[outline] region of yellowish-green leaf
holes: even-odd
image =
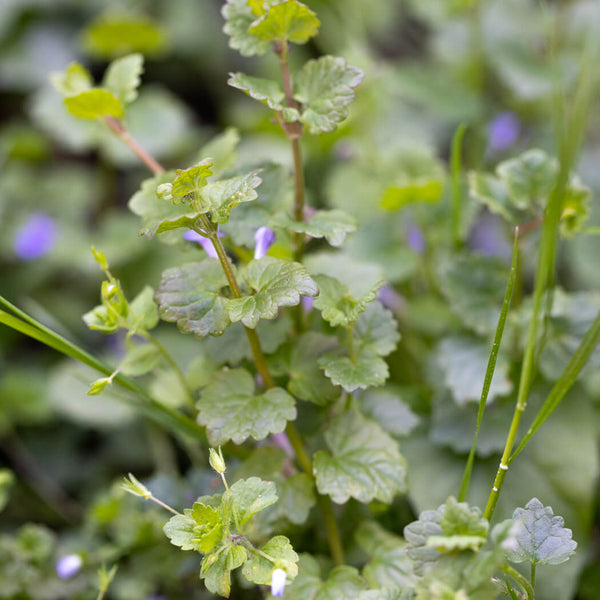
[[[95,120],[107,116],[112,116],[118,118],[123,117],[123,107],[121,101],[113,94],[107,90],[100,88],[93,88],[65,98],[64,103],[69,113],[79,118]]]
[[[315,13],[305,5],[295,0],[285,0],[269,7],[268,11],[250,25],[249,32],[262,41],[279,41],[284,42],[289,41],[300,44],[304,43],[317,34],[320,23]]]
[[[65,96],[72,96],[91,89],[93,86],[93,81],[91,76],[87,69],[77,62],[73,62],[62,72],[51,73],[50,79],[54,87]]]

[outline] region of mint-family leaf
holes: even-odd
[[[270,481],[265,481],[257,477],[251,477],[247,479],[241,479],[231,486],[232,506],[236,513],[241,527],[247,523],[253,516],[276,502],[278,498],[275,483]]]
[[[325,435],[326,442],[332,454],[321,451],[316,453],[314,459],[314,471],[319,492],[330,495],[336,503],[343,504],[351,497],[363,502],[369,502],[375,498],[390,504],[395,494],[406,492],[406,472],[405,461],[399,452],[396,441],[389,437],[378,424],[367,419],[356,411],[347,411],[333,420]]]
[[[105,73],[102,86],[119,99],[123,105],[128,104],[135,100],[138,95],[138,88],[141,82],[141,75],[143,71],[143,55],[136,53],[114,60],[109,66]]]
[[[136,345],[129,349],[119,366],[119,372],[131,376],[140,376],[149,372],[158,364],[160,357],[160,353],[157,347],[152,344],[147,343]]]
[[[237,50],[244,56],[263,55],[270,49],[270,42],[260,39],[248,31],[250,27],[256,19],[256,17],[246,0],[228,0],[222,9],[222,14],[226,21],[223,30],[229,37],[229,43],[230,47]]]
[[[435,563],[441,554],[436,548],[428,545],[427,541],[430,536],[442,536],[443,532],[440,524],[441,516],[444,506],[443,504],[436,510],[427,510],[420,513],[418,520],[414,521],[406,526],[403,531],[404,537],[407,542],[407,553],[413,562],[415,573],[421,575],[427,567]]]
[[[159,314],[163,320],[177,323],[178,328],[185,333],[193,333],[201,337],[208,335],[221,335],[230,323],[227,307],[227,299],[221,295],[221,291],[227,284],[227,280],[217,259],[208,258],[200,263],[188,263],[181,266],[168,269],[163,272],[160,283],[155,295],[156,301],[159,305]]]
[[[259,39],[267,42],[276,41],[284,42],[289,41],[300,44],[304,43],[317,34],[320,23],[314,12],[305,5],[295,0],[285,0],[269,7],[267,11],[251,24],[248,31]]]
[[[108,116],[119,118],[123,117],[123,107],[119,98],[109,91],[101,88],[94,88],[80,92],[75,95],[65,97],[64,103],[69,113],[78,118],[93,120]]]
[[[262,394],[254,395],[254,381],[251,375],[242,368],[219,372],[213,380],[203,391],[197,405],[199,411],[198,420],[201,424],[207,426],[207,433],[212,444],[217,445],[232,439],[238,445],[249,437],[259,440],[263,439],[270,433],[280,433],[285,429],[287,421],[297,418],[294,399],[282,388],[271,388]]]
[[[335,247],[342,245],[347,234],[356,231],[356,220],[345,211],[337,210],[325,210],[317,211],[306,221],[296,221],[288,215],[284,213],[280,213],[273,218],[270,222],[270,226],[283,228],[296,233],[303,233],[313,238],[325,238],[329,244]]]
[[[347,566],[338,566],[331,571],[327,580],[321,586],[314,600],[355,600],[361,592],[368,589],[368,585],[355,568]]]
[[[227,543],[210,554],[207,554],[202,561],[200,575],[209,591],[225,597],[229,597],[231,586],[231,571],[241,566],[247,560],[248,556],[246,549],[242,546]]]
[[[249,96],[262,102],[272,109],[280,112],[285,106],[285,94],[280,84],[276,81],[267,79],[250,76],[242,73],[231,73],[227,82],[230,86],[246,92]]]
[[[522,524],[522,529],[516,534],[517,548],[507,548],[506,553],[507,559],[514,563],[529,562],[533,564],[557,565],[566,561],[574,554],[577,544],[572,538],[572,531],[564,527],[563,517],[555,516],[551,507],[545,507],[537,498],[533,498],[522,508],[517,508],[513,514],[513,520]]]
[[[127,317],[127,321],[130,331],[134,332],[139,331],[147,331],[153,329],[159,323],[159,316],[157,307],[154,301],[154,290],[149,286],[145,286],[143,290],[129,303],[129,312]]]
[[[93,80],[88,70],[80,64],[76,62],[71,62],[63,72],[59,72],[51,73],[50,78],[54,87],[65,96],[73,96],[85,91],[90,90],[93,86]]]
[[[195,205],[200,201],[200,192],[207,183],[207,179],[212,173],[212,163],[211,159],[206,159],[187,169],[178,169],[172,183],[166,183],[157,187],[157,194],[161,199],[172,202],[175,206],[181,203],[193,204],[195,209],[200,207]]]
[[[306,63],[297,75],[294,84],[294,97],[302,106],[302,113],[300,119],[309,129],[310,133],[315,134],[334,131],[338,123],[346,118],[348,114],[348,106],[354,99],[355,94],[352,88],[360,84],[363,78],[363,72],[356,67],[347,65],[343,58],[328,56],[323,56],[318,59],[310,60]]]
[[[319,367],[323,369],[327,377],[336,385],[340,385],[348,392],[352,392],[358,389],[364,389],[370,386],[379,386],[384,384],[389,375],[388,365],[385,361],[370,350],[364,350],[353,361],[350,357],[333,354],[326,354],[318,360]]]
[[[592,194],[590,188],[581,184],[577,178],[573,178],[566,191],[560,220],[560,232],[563,237],[572,237],[581,231],[584,223],[589,219],[590,210],[590,206]]]
[[[268,585],[271,583],[272,575],[274,569],[279,568],[284,570],[289,581],[292,581],[296,576],[298,572],[298,556],[294,550],[288,538],[284,536],[275,536],[268,541],[260,550],[264,553],[275,560],[272,561],[257,553],[252,556],[245,564],[242,570],[243,575],[250,581],[257,584]]]
[[[517,209],[512,205],[504,182],[495,176],[486,173],[470,172],[468,175],[469,189],[471,197],[485,206],[492,212],[501,216],[510,223],[518,223],[519,218]]]
[[[194,530],[197,524],[191,515],[191,509],[184,509],[184,514],[171,517],[168,522],[164,525],[163,530],[165,534],[170,540],[172,544],[179,547],[183,550],[197,550],[196,545],[194,541],[196,537]]]
[[[255,328],[260,319],[271,319],[276,318],[279,307],[297,305],[300,301],[300,295],[314,297],[318,292],[317,286],[304,267],[300,264],[266,256],[258,260],[253,260],[244,268],[240,270],[240,278],[253,290],[253,294],[229,300],[228,305],[230,317],[233,322],[241,321],[246,327]]]
[[[397,329],[397,324],[390,311],[383,307],[380,302],[376,301],[370,303],[359,317],[354,330],[355,338],[355,344],[360,352],[363,348],[367,348],[380,356],[386,356],[394,351],[400,339],[400,335]]]
[[[193,531],[195,537],[193,541],[197,550],[204,552],[210,552],[219,542],[223,536],[224,525],[222,519],[222,515],[220,510],[214,507],[199,502],[195,502],[191,510],[191,515],[196,524]]]

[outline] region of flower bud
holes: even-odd
[[[271,588],[271,592],[272,596],[277,597],[282,597],[283,595],[286,582],[286,573],[282,568],[277,568],[272,572]]]
[[[68,579],[75,575],[79,570],[83,563],[82,557],[77,554],[62,556],[56,563],[56,574],[62,579]]]
[[[217,450],[210,448],[209,451],[209,461],[210,465],[217,473],[222,474],[225,472],[226,468],[225,462],[222,453],[220,446]]]
[[[256,231],[254,237],[256,244],[255,248],[254,259],[260,259],[266,255],[271,245],[274,243],[276,236],[272,229],[263,226]]]

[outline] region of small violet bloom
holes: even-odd
[[[314,302],[314,297],[302,296],[301,299],[301,304],[302,308],[305,313],[309,313],[312,311]]]
[[[408,226],[406,233],[406,240],[409,247],[416,253],[421,254],[425,251],[426,247],[426,243],[425,238],[421,229],[415,225],[412,224]]]
[[[517,116],[511,112],[502,112],[495,116],[488,124],[488,146],[490,151],[501,152],[507,150],[517,141],[520,133],[521,125]]]
[[[79,570],[84,562],[79,554],[72,554],[61,557],[56,564],[56,574],[62,579],[68,579],[75,575]]]
[[[56,243],[58,234],[57,228],[54,220],[49,215],[39,212],[31,215],[27,222],[18,230],[14,240],[13,248],[16,255],[22,260],[29,261],[39,258],[49,253]]]
[[[190,241],[199,243],[210,257],[214,258],[218,258],[216,251],[212,242],[209,238],[205,237],[194,231],[189,231],[185,232],[183,238]],[[219,237],[223,237],[224,234],[219,233]]]
[[[272,575],[271,586],[271,592],[272,596],[277,597],[282,597],[283,595],[286,582],[286,574],[284,570],[280,568],[278,568],[273,571]]]
[[[258,229],[255,234],[254,237],[256,243],[254,255],[254,259],[260,259],[266,255],[271,245],[275,242],[276,236],[273,230],[264,226]]]

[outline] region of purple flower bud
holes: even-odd
[[[55,222],[49,215],[40,212],[32,214],[28,220],[17,232],[13,246],[15,254],[21,259],[27,261],[34,260],[45,255],[51,251],[57,240],[58,231]]]
[[[488,213],[483,213],[478,219],[471,232],[468,247],[485,256],[497,256],[505,259],[510,260],[512,254],[511,245],[507,239],[502,227],[501,221],[493,215]]]
[[[214,258],[218,258],[216,251],[212,242],[209,238],[205,237],[194,231],[189,231],[185,232],[183,238],[190,241],[199,243],[210,257]],[[223,236],[223,234],[219,234],[219,238]]]
[[[408,226],[406,233],[406,240],[410,248],[416,253],[421,254],[425,251],[426,247],[426,243],[425,238],[420,228],[412,224]]]
[[[272,596],[277,597],[282,597],[283,595],[286,582],[286,574],[284,570],[280,568],[278,568],[273,571],[272,575],[271,588],[271,592]]]
[[[302,308],[305,313],[309,313],[311,312],[313,308],[314,298],[312,297],[306,296],[302,296],[301,301]]]
[[[56,574],[62,579],[68,579],[75,575],[80,569],[83,563],[81,556],[77,554],[72,554],[61,557],[56,564]]]
[[[276,237],[275,233],[270,228],[263,226],[258,229],[255,234],[254,237],[256,244],[255,248],[254,259],[260,259],[266,255],[270,247],[274,242]]]
[[[378,297],[381,303],[395,313],[401,312],[405,306],[405,302],[401,295],[390,285],[382,286],[378,291]]]
[[[511,112],[502,112],[495,116],[488,124],[488,147],[490,151],[501,152],[507,150],[517,141],[520,133],[521,125],[517,116]]]

